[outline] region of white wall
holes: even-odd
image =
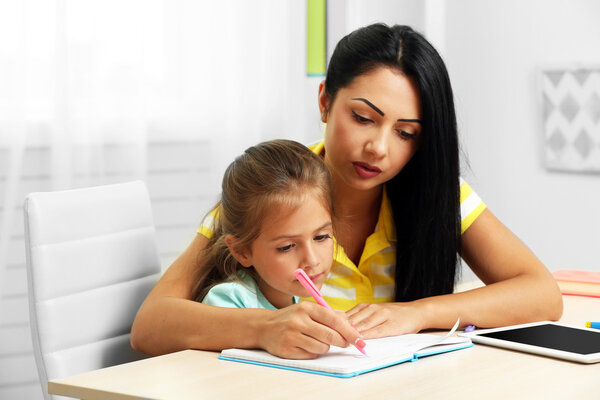
[[[600,64],[600,2],[592,0],[540,0],[530,1],[508,0],[496,1],[456,0],[447,5],[446,28],[446,59],[454,86],[463,145],[472,171],[463,173],[494,213],[534,251],[550,269],[570,268],[600,270],[600,174],[582,174],[551,172],[544,169],[541,150],[542,128],[535,76],[536,68],[556,64],[585,63]]]
[[[397,24],[409,25],[422,33],[425,28],[425,5],[433,1],[427,0],[425,2],[410,0],[327,0],[327,51],[329,60],[336,44],[342,37],[354,30],[363,26],[379,22],[390,25]]]

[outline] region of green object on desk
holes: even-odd
[[[307,40],[306,44],[307,76],[324,76],[326,69],[326,0],[307,0]]]

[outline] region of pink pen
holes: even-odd
[[[307,275],[303,269],[300,268],[295,271],[295,274],[298,280],[305,288],[315,300],[318,304],[330,310],[333,310],[329,305],[324,299],[318,289]],[[367,355],[364,349],[366,343],[362,339],[358,338],[354,344],[354,345],[362,354]]]

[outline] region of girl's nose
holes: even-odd
[[[306,247],[306,248],[302,262],[302,267],[305,271],[309,271],[310,272],[311,270],[319,265],[319,260],[315,251],[312,245],[310,245]]]

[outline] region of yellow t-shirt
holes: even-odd
[[[390,302],[394,300],[395,281],[396,233],[389,198],[384,190],[377,224],[373,233],[366,239],[365,244],[358,266],[354,264],[334,238],[334,259],[331,270],[321,289],[321,293],[330,306],[337,310],[348,310],[360,303],[369,303]],[[460,184],[461,234],[467,229],[486,207],[480,198],[461,177]],[[208,237],[212,236],[211,225],[217,211],[213,211],[203,222],[197,232]],[[321,141],[315,145],[308,147],[315,153],[322,154],[325,142]]]

